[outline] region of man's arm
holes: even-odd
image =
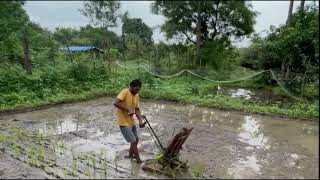
[[[134,113],[124,106],[123,105],[121,100],[120,99],[116,99],[116,103],[115,101],[114,106],[128,113],[130,116],[134,114]]]
[[[137,107],[135,109],[135,114],[139,121],[139,124],[142,124],[142,118],[141,114],[140,109],[141,108]]]

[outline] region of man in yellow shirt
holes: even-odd
[[[133,116],[135,114],[139,121],[139,125],[143,126],[141,114],[139,107],[139,97],[138,93],[140,90],[142,84],[140,80],[137,79],[132,81],[131,80],[130,87],[122,90],[117,96],[116,101],[114,104],[118,109],[117,110],[116,119],[117,117],[117,122],[123,135],[126,140],[126,141],[130,143],[129,156],[127,157],[136,159],[137,163],[142,163],[142,160],[140,158],[137,146],[139,138],[138,137],[137,132],[137,128],[136,128]]]

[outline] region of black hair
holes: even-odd
[[[141,87],[142,86],[142,82],[138,79],[134,79],[136,80],[132,80],[130,83],[130,87],[137,87],[137,86]]]

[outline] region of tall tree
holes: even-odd
[[[289,8],[287,20],[287,24],[288,24],[292,15],[293,11],[294,0],[290,0]]]
[[[92,23],[95,25],[99,25],[102,27],[106,28],[111,27],[115,27],[116,25],[117,16],[117,12],[120,8],[120,2],[118,1],[88,1],[84,2],[84,8],[79,11],[84,15],[90,18]]]
[[[28,20],[28,16],[23,8],[24,2],[25,1],[0,1],[0,42],[4,40],[9,37],[10,34],[16,32],[21,29]]]
[[[22,30],[21,36],[21,40],[23,48],[24,55],[23,62],[23,66],[27,73],[31,75],[32,73],[32,67],[30,55],[30,38],[29,40],[30,34],[30,28],[27,24]]]
[[[304,10],[305,0],[301,0],[300,6],[300,10],[303,11]]]
[[[84,9],[79,11],[81,12],[86,16],[90,18],[92,23],[94,23],[94,25],[99,25],[107,31],[109,27],[116,27],[116,21],[119,16],[117,12],[120,8],[120,2],[118,1],[86,1],[84,4]],[[109,72],[111,72],[111,60],[108,54],[110,47],[107,37],[104,38],[103,48],[105,51],[104,58],[108,58],[109,60]]]
[[[270,31],[266,37],[262,38],[260,37],[256,39],[250,47],[253,51],[243,59],[247,62],[253,62],[258,68],[265,69],[272,69],[276,71],[281,71],[282,79],[292,91],[299,91],[299,85],[301,85],[300,91],[303,96],[305,84],[312,82],[314,84],[318,84],[319,78],[319,7],[315,2],[305,7],[304,11],[298,11],[293,14],[289,23],[281,25],[278,27],[270,27]]]
[[[127,12],[123,15],[122,22],[123,20],[123,24],[122,28],[124,36],[129,35],[137,35],[143,42],[148,44],[152,43],[152,37],[153,33],[151,28],[144,23],[141,18],[129,18],[128,16],[128,12]]]
[[[166,35],[166,37],[170,39],[178,36],[182,36],[186,38],[187,42],[190,42],[202,47],[207,42],[221,39],[230,40],[232,37],[237,38],[248,35],[254,31],[253,27],[255,20],[256,12],[251,10],[251,4],[244,1],[172,1],[156,0],[152,5],[152,12],[156,14],[161,14],[167,18],[161,29]],[[197,36],[196,41],[194,40],[194,36]]]

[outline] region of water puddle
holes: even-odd
[[[263,128],[261,124],[255,119],[251,116],[245,116],[244,118],[245,122],[242,124],[241,131],[238,136],[240,137],[240,141],[247,143],[252,146],[256,146],[258,148],[267,148],[265,149],[271,148],[269,147],[271,146],[267,145],[268,141],[268,137],[265,137],[264,133],[263,135]]]
[[[298,177],[309,178],[318,178],[319,146],[319,124],[315,122],[298,121],[266,116],[252,115],[245,115],[206,108],[201,108],[191,105],[184,106],[166,102],[142,101],[141,106],[142,112],[146,115],[152,127],[158,136],[163,146],[167,146],[171,138],[183,127],[195,127],[180,151],[182,161],[188,161],[191,174],[175,177],[182,178],[206,177],[217,178],[294,178]],[[18,138],[18,129],[11,132],[12,128],[20,127],[23,133],[30,133],[22,137],[26,139],[20,144],[25,144],[22,150],[28,154],[33,143],[39,152],[39,142],[43,147],[42,154],[46,154],[47,161],[51,162],[57,157],[57,166],[51,171],[63,178],[73,178],[70,174],[74,163],[73,156],[78,157],[76,169],[80,170],[74,177],[83,178],[93,177],[91,172],[95,172],[96,178],[103,177],[104,169],[109,171],[107,177],[112,178],[166,178],[168,177],[143,171],[140,165],[131,160],[123,157],[128,153],[129,145],[125,140],[120,132],[115,120],[115,109],[112,105],[113,98],[99,98],[99,99],[31,112],[12,115],[2,116],[0,122],[1,138],[9,134],[14,139]],[[138,128],[139,140],[138,146],[142,159],[151,159],[159,153],[154,141],[147,128]],[[4,147],[6,152],[14,154],[17,149],[14,144],[3,146],[0,140],[0,147]],[[246,94],[251,96],[252,94],[239,91],[242,95]],[[109,164],[104,164],[103,158]]]
[[[227,87],[223,87],[219,89],[218,88],[217,94],[226,95],[224,96],[229,96],[233,97],[242,98],[246,100],[266,101],[276,102],[279,101],[287,101],[287,99],[285,97],[273,94],[272,91],[260,89],[253,89],[235,88]]]
[[[249,90],[242,89],[238,89],[236,90],[230,90],[231,97],[242,97],[247,100],[251,99],[254,94]]]

